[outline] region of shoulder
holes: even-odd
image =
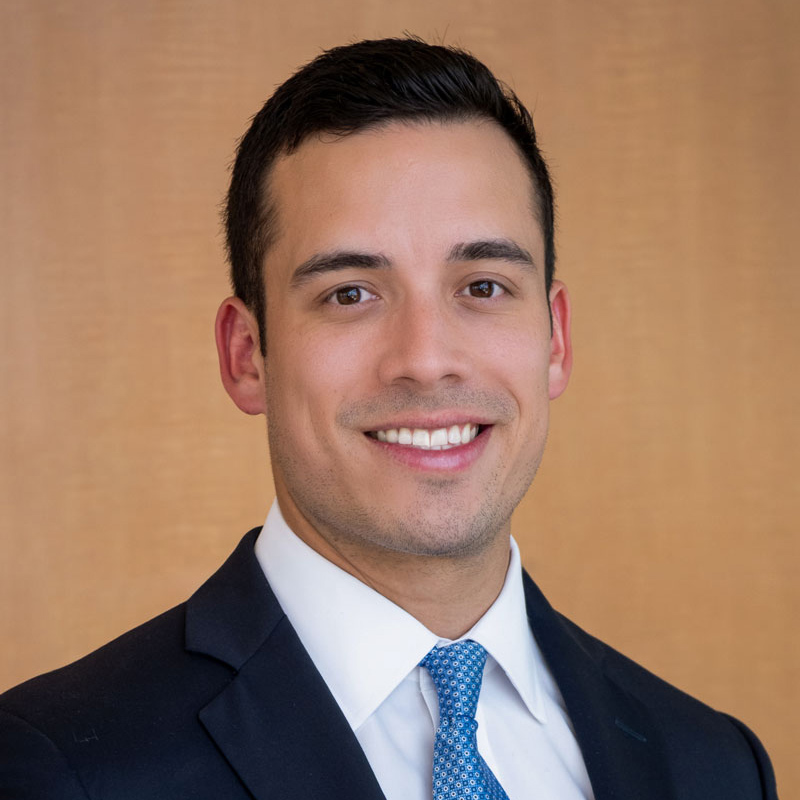
[[[183,652],[185,610],[182,604],[125,633],[91,653],[68,665],[28,680],[0,695],[0,708],[33,717],[44,722],[73,706],[76,715],[81,717],[81,709],[106,703],[112,697],[118,698],[128,693],[131,688],[150,681],[157,664],[161,667],[180,659]]]
[[[224,665],[185,651],[185,606],[181,605],[133,629],[74,663],[32,679],[0,695],[0,710],[18,719],[47,737],[62,751],[80,750],[90,742],[102,741],[111,729],[128,728],[130,735],[146,735],[146,726],[166,725],[180,717],[179,706],[189,698],[196,705],[199,697],[230,675],[230,669]],[[158,716],[146,713],[152,706],[160,709]]]
[[[228,665],[203,655],[187,652],[184,647],[185,606],[179,606],[136,628],[72,664],[23,683],[0,696],[0,795],[35,799],[56,797],[66,799],[111,796],[124,800],[158,795],[157,780],[175,789],[174,797],[191,796],[182,789],[199,780],[214,786],[221,772],[214,767],[219,757],[197,720],[198,711],[227,685],[233,672]],[[223,795],[231,788],[224,784],[217,787]]]
[[[719,712],[665,680],[632,659],[584,630],[566,617],[556,612],[561,624],[568,633],[586,652],[602,671],[606,678],[621,686],[628,695],[635,699],[661,720],[701,733],[705,728],[728,730],[731,726],[731,718]]]
[[[187,601],[124,634],[76,662],[30,680],[0,695],[0,796],[40,798],[112,796],[122,798],[152,796],[159,774],[174,790],[172,797],[191,796],[188,787],[200,782],[209,787],[210,795],[237,796],[226,783],[214,783],[228,772],[219,768],[220,756],[198,720],[198,712],[228,686],[238,668],[264,641],[271,622],[281,614],[273,603],[269,613],[257,609],[269,604],[263,577],[253,565],[252,546],[255,531],[247,536],[226,563]]]
[[[761,797],[778,800],[773,770],[767,753],[756,735],[741,721],[711,707],[660,677],[612,647],[593,636],[562,615],[556,613],[560,624],[568,636],[575,641],[591,661],[599,667],[605,679],[614,684],[650,719],[658,733],[658,743],[671,770],[679,797],[693,797],[698,781],[707,781],[707,796],[719,796],[720,786],[732,786],[730,797]],[[615,717],[615,725],[630,735],[637,736],[637,731],[626,731],[625,721]]]

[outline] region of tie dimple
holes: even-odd
[[[508,800],[507,795],[477,750],[476,732],[478,725],[474,718],[477,706],[487,653],[481,645],[471,640],[464,640],[442,648],[434,647],[420,663],[429,671],[436,687],[439,701],[440,721],[434,744],[433,783],[433,800]]]

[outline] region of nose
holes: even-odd
[[[383,385],[404,385],[419,391],[429,391],[448,384],[458,383],[466,378],[469,366],[467,338],[454,310],[434,301],[423,301],[409,299],[386,320],[385,336],[382,342],[374,343],[380,348],[379,377]]]

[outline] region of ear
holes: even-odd
[[[549,396],[551,400],[560,396],[566,388],[572,370],[571,313],[569,296],[565,285],[561,281],[553,280],[549,296],[552,322],[551,349],[549,371]]]
[[[264,414],[266,410],[263,358],[261,354],[258,325],[252,313],[239,298],[231,297],[223,301],[217,313],[215,328],[215,335],[222,382],[227,392],[241,410],[249,414]]]

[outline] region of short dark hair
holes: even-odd
[[[486,119],[498,123],[516,144],[528,167],[535,192],[535,207],[545,240],[545,285],[549,294],[555,267],[553,190],[547,167],[538,146],[531,115],[512,90],[499,81],[484,64],[464,50],[449,46],[431,45],[415,37],[363,41],[325,51],[279,86],[255,117],[239,144],[224,215],[233,292],[252,310],[259,324],[262,354],[265,350],[265,288],[262,265],[275,235],[276,210],[269,196],[268,174],[278,156],[291,154],[309,137],[322,133],[345,135],[394,121],[451,122]]]

